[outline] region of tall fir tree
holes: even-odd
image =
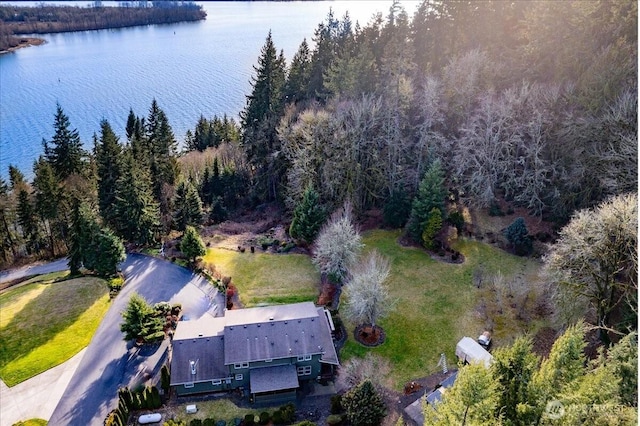
[[[41,240],[41,235],[35,210],[29,191],[25,188],[19,190],[18,195],[18,204],[17,209],[18,223],[22,230],[23,237],[26,242],[27,254],[35,254],[40,250]]]
[[[312,187],[308,187],[303,194],[303,199],[293,212],[293,219],[289,231],[291,237],[306,243],[311,244],[315,239],[319,231],[326,219],[326,213],[323,207],[320,203],[319,195]]]
[[[101,123],[101,135],[99,140],[95,147],[95,157],[97,169],[98,203],[100,214],[106,224],[113,228],[116,228],[116,214],[115,207],[117,183],[122,173],[122,148],[117,137],[113,131],[108,121],[104,120]]]
[[[146,132],[147,144],[149,155],[149,171],[151,179],[154,197],[159,203],[161,218],[170,217],[171,211],[171,200],[170,191],[167,190],[167,186],[172,188],[178,175],[177,154],[177,143],[172,129],[164,112],[158,105],[156,100],[154,99],[150,108],[146,124]],[[165,227],[168,223],[164,223]]]
[[[117,182],[115,206],[117,221],[116,228],[118,234],[129,241],[139,244],[149,244],[153,242],[160,225],[159,207],[153,196],[150,179],[146,170],[136,166],[131,152],[125,152],[123,159],[123,172]]]
[[[309,83],[311,58],[310,51],[306,39],[304,39],[293,58],[289,70],[284,90],[285,103],[295,103],[306,99],[307,91],[307,87]]]
[[[436,208],[440,210],[444,219],[445,214],[444,205],[445,201],[446,191],[444,184],[444,173],[442,169],[440,161],[436,160],[431,165],[426,172],[421,182],[413,202],[411,212],[407,226],[408,233],[414,242],[422,242],[421,237],[429,218],[432,209]]]
[[[9,178],[11,190],[17,193],[26,183],[24,175],[16,166],[10,164],[8,170],[9,174]]]
[[[86,164],[86,160],[87,155],[82,146],[77,129],[71,129],[71,125],[68,117],[64,112],[60,104],[57,104],[54,122],[54,135],[51,141],[44,141],[44,148],[46,159],[51,165],[58,178],[62,181],[73,174],[81,174]]]
[[[50,164],[42,156],[34,163],[34,175],[33,184],[35,199],[35,209],[40,218],[48,236],[49,242],[49,247],[52,257],[56,256],[55,247],[55,234],[54,230],[56,222],[59,220],[60,207],[63,197],[63,191]]]
[[[275,155],[279,145],[276,129],[284,110],[283,91],[285,80],[285,62],[282,52],[278,57],[270,32],[269,33],[258,60],[258,65],[254,67],[255,74],[252,78],[252,93],[247,96],[247,103],[241,114],[243,132],[242,141],[249,162],[255,169],[254,185],[258,198],[262,200],[274,200],[277,195],[277,184],[283,172],[279,167]]]
[[[202,223],[203,216],[202,203],[199,195],[192,183],[188,181],[183,181],[178,186],[176,193],[176,198],[174,204],[176,208],[174,215],[174,223],[177,230],[184,231],[188,225],[197,226]]]

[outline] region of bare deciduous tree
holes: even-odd
[[[346,316],[357,324],[370,324],[374,327],[378,319],[388,314],[393,307],[388,289],[384,284],[390,273],[390,265],[388,259],[384,257],[374,250],[352,268],[345,290],[348,299],[345,312]]]
[[[347,202],[331,216],[330,220],[323,226],[315,242],[315,247],[312,261],[321,273],[326,274],[332,278],[336,283],[342,283],[347,276],[348,270],[355,262],[363,246],[360,233],[353,221],[352,206]]]
[[[603,342],[608,343],[607,330],[614,328],[609,319],[612,311],[627,301],[637,311],[637,283],[638,265],[637,242],[638,223],[637,194],[630,194],[616,197],[600,205],[593,210],[583,210],[576,213],[568,224],[560,232],[560,236],[545,259],[546,269],[558,292],[558,301],[571,301],[570,305],[583,315],[586,311],[595,314],[597,326],[601,327],[599,336]]]

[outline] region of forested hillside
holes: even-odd
[[[107,121],[97,131],[93,152],[86,152],[61,106],[55,114],[56,131],[46,143],[44,155],[34,165],[34,181],[27,182],[20,170],[10,167],[10,182],[2,182],[0,208],[1,260],[5,266],[25,256],[51,256],[65,254],[71,245],[73,205],[98,206],[101,224],[127,241],[138,244],[157,242],[172,229],[221,221],[238,211],[272,201],[284,204],[290,213],[300,203],[306,190],[313,187],[327,212],[350,199],[357,215],[376,207],[392,213],[393,226],[403,226],[410,214],[410,204],[428,170],[437,163],[448,202],[441,209],[442,221],[455,217],[458,206],[491,207],[501,202],[528,209],[530,214],[563,226],[576,210],[594,206],[614,195],[637,192],[637,3],[633,1],[424,1],[416,11],[404,11],[398,4],[364,25],[330,15],[317,27],[313,40],[304,41],[288,64],[269,34],[256,62],[251,92],[238,121],[229,117],[194,117],[195,129],[187,133],[181,154],[167,116],[155,100],[147,114],[130,113],[124,141],[120,141]]]
[[[39,34],[127,27],[154,24],[164,24],[180,22],[201,20],[206,18],[206,12],[199,6],[189,1],[162,1],[153,3],[152,7],[93,7],[89,8],[73,6],[40,6],[36,7],[14,6],[0,6],[0,50],[5,50],[18,44],[20,40],[10,35],[14,34]]]

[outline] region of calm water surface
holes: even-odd
[[[131,107],[136,114],[145,116],[154,97],[167,114],[177,139],[182,142],[187,129],[194,127],[201,114],[207,117],[225,114],[236,118],[245,103],[245,95],[251,91],[250,80],[261,48],[270,29],[277,49],[282,49],[289,62],[304,37],[310,44],[314,30],[332,8],[337,17],[342,17],[348,9],[353,22],[358,21],[364,26],[376,12],[387,13],[392,1],[337,1],[333,2],[220,2],[204,3],[208,18],[201,22],[47,35],[41,36],[48,42],[41,46],[21,49],[12,54],[0,55],[0,175],[6,177],[9,164],[17,165],[28,177],[32,176],[32,163],[42,152],[42,140],[52,138],[56,102],[60,103],[88,150],[93,146],[92,135],[98,132],[100,120],[107,119],[122,140],[128,111]],[[405,1],[403,5],[410,15],[416,10],[417,2]]]

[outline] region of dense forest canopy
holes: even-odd
[[[564,225],[576,210],[596,205],[612,196],[637,191],[637,2],[629,0],[605,1],[423,1],[412,15],[395,2],[386,15],[380,14],[363,26],[331,13],[318,26],[311,41],[303,40],[289,64],[269,33],[254,67],[252,90],[238,120],[228,117],[194,117],[195,129],[187,133],[184,152],[179,153],[169,119],[155,100],[146,116],[130,112],[124,141],[119,141],[107,122],[96,131],[94,152],[84,152],[69,119],[60,107],[55,116],[56,129],[43,156],[34,164],[34,182],[26,182],[21,172],[12,166],[10,182],[0,182],[0,234],[4,265],[26,255],[55,255],[68,252],[74,198],[99,208],[102,223],[126,240],[140,244],[155,242],[170,229],[223,220],[236,210],[274,201],[285,204],[291,214],[310,187],[317,193],[317,200],[328,213],[349,199],[357,215],[373,207],[401,212],[396,225],[404,224],[411,212],[410,204],[430,168],[437,162],[448,205],[437,207],[445,221],[457,206],[489,207],[501,200],[529,210],[530,214]],[[79,13],[120,13],[119,8],[73,9]],[[41,22],[24,15],[23,22]],[[63,16],[69,8],[56,8]]]

